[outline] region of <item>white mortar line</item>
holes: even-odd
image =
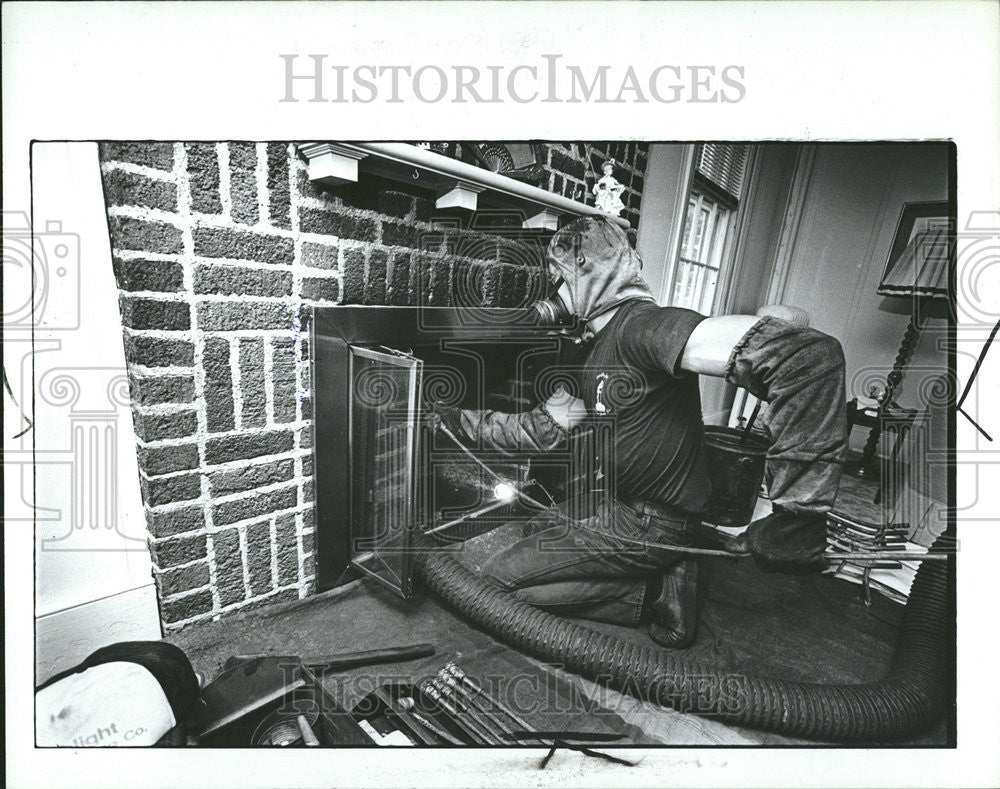
[[[144,259],[159,262],[182,262],[184,257],[182,253],[167,253],[139,250],[132,250],[116,249],[113,256],[123,260],[140,259]]]
[[[271,517],[269,521],[270,568],[271,570],[271,588],[277,588],[279,581],[279,575],[277,549],[277,536],[276,517]]]
[[[159,209],[141,206],[125,205],[107,206],[107,214],[112,217],[123,217],[151,221],[156,221],[165,223],[181,229],[184,222],[183,218],[180,214],[180,203],[181,193],[179,188],[178,193],[179,212],[175,213]]]
[[[175,174],[178,185],[178,217],[181,221],[184,253],[182,261],[185,290],[190,304],[191,324],[190,337],[194,345],[195,404],[198,417],[198,429],[196,437],[198,447],[201,494],[199,501],[202,505],[206,527],[207,556],[213,604],[212,615],[221,607],[218,589],[218,578],[213,540],[210,530],[213,525],[211,498],[208,476],[205,472],[205,461],[207,426],[207,411],[205,395],[205,373],[203,353],[203,343],[197,324],[193,281],[194,251],[190,180],[188,176],[186,149],[184,143],[175,143]]]
[[[240,329],[232,330],[210,329],[199,329],[199,335],[205,337],[218,336],[229,339],[250,337],[259,338],[263,336],[272,336],[280,338],[288,338],[290,329]],[[178,331],[151,329],[127,329],[129,335],[135,337],[143,337],[160,339],[189,341],[189,335],[186,334],[186,330]],[[180,366],[172,366],[171,368],[147,367],[141,367],[148,370],[166,369],[191,370],[192,368]],[[198,296],[199,301],[203,300]]]
[[[269,196],[269,190],[267,184],[267,143],[257,143],[255,148],[256,152],[256,163],[255,174],[258,211],[258,219],[254,227],[258,229],[265,229],[270,225],[268,212]]]
[[[298,159],[293,145],[288,145],[289,164],[289,185],[291,226],[296,236],[293,263],[293,290],[292,301],[294,313],[292,353],[295,373],[295,414],[297,422],[303,422],[302,398],[304,389],[303,381],[307,371],[306,365],[301,358],[303,331],[300,318],[304,302],[302,295],[303,268],[302,263],[302,236],[300,232],[299,215],[302,199],[297,187],[298,173],[305,165]],[[302,538],[304,516],[301,512],[295,517],[296,538],[298,595],[300,599],[305,596],[304,575],[304,560]],[[294,475],[297,485],[297,501],[304,504],[305,480],[303,469],[303,456],[301,452],[296,456]],[[294,431],[294,448],[301,451],[301,438],[304,427]]]
[[[252,596],[250,580],[247,546],[246,525],[242,523],[236,525],[239,543],[239,551],[241,559],[241,565],[245,599],[250,600]]]
[[[119,292],[127,299],[129,298],[140,299],[155,299],[159,301],[174,302],[182,302],[187,303],[186,294],[182,291],[143,291],[123,290]],[[140,329],[133,331],[144,331]],[[166,332],[169,330],[158,330]],[[178,332],[174,331],[175,336]]]
[[[293,233],[289,229],[271,225],[263,226],[249,226],[237,223],[222,214],[208,214],[189,211],[189,219],[196,220],[199,228],[222,230],[231,230],[243,233],[249,233],[254,231],[276,237],[293,238]],[[161,221],[179,228],[184,220],[173,213],[162,210],[140,206],[107,206],[109,216],[127,217],[136,219]],[[328,235],[311,233],[305,234],[330,243]]]
[[[119,171],[131,173],[144,176],[153,180],[161,181],[169,183],[176,183],[176,175],[174,171],[170,170],[162,170],[152,167],[129,162],[117,161],[105,161],[100,164],[101,172],[106,173],[114,171]]]
[[[220,200],[223,211],[223,216],[230,222],[235,224],[232,214],[231,182],[229,148],[229,144],[221,141],[216,144],[216,151],[219,170],[219,182]]]
[[[269,428],[277,426],[274,420],[274,402],[273,381],[272,377],[273,373],[271,337],[268,335],[264,335],[264,356],[263,360],[264,378],[265,404],[265,427]]]
[[[240,350],[240,343],[238,338],[230,342],[230,355],[229,353],[230,373],[234,411],[234,425],[237,430],[242,429],[243,408],[242,399],[242,373],[239,362]]]
[[[185,411],[189,411],[196,408],[195,403],[167,403],[148,405],[144,405],[132,403],[132,410],[143,415],[165,415],[173,413],[181,413]],[[190,439],[191,435],[186,438]]]
[[[247,490],[215,497],[213,499],[213,503],[217,505],[231,502],[253,497],[254,495],[271,493],[284,489],[291,489],[296,483],[295,478],[256,487]],[[286,458],[287,461],[293,458]],[[251,519],[258,516],[252,516]]]
[[[312,504],[305,506],[301,505],[272,512],[249,517],[242,520],[217,526],[213,526],[205,533],[212,535],[235,528],[242,527],[255,523],[259,523],[268,517],[277,517],[283,515],[289,515],[304,514]],[[182,533],[168,537],[162,538],[163,542],[177,541],[191,535]]]
[[[198,260],[199,265],[208,266],[240,267],[266,271],[289,272],[292,268],[292,264],[263,262],[236,258],[214,257],[208,257],[200,256]],[[201,295],[212,295],[210,294],[198,294]],[[317,269],[321,271],[324,269]]]
[[[176,632],[192,624],[209,621],[215,618],[213,613],[207,613],[169,624],[164,626],[164,630],[169,633]]]
[[[301,600],[305,595],[305,559],[303,547],[303,530],[304,512],[298,512],[295,518],[297,562],[297,574],[299,589],[299,596]],[[301,496],[301,478],[300,481],[300,491],[299,495]]]
[[[241,470],[251,466],[265,466],[287,460],[294,460],[297,453],[301,453],[303,458],[308,457],[310,450],[306,449],[296,450],[288,450],[288,452],[249,458],[244,458],[223,463],[209,466],[209,473],[225,472]],[[139,476],[149,481],[173,478],[193,473],[199,469],[188,469],[160,475],[150,476],[141,471]],[[173,506],[174,502],[169,504],[158,505],[156,509]],[[190,503],[195,500],[190,500],[186,503]],[[291,481],[286,479],[286,483]]]
[[[180,446],[191,442],[193,435],[181,438],[162,439],[153,441],[144,441],[136,436],[137,444],[142,447],[152,449]],[[248,436],[259,431],[263,428],[250,428],[246,430],[232,430],[211,434],[208,438],[220,438],[225,437]],[[310,423],[295,421],[286,423],[276,423],[268,427],[274,430],[294,430]],[[223,464],[200,464],[206,468],[214,468],[230,461],[223,461]],[[284,454],[294,451],[294,444],[293,448],[276,454]]]

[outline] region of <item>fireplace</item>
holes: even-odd
[[[332,307],[315,309],[312,327],[313,383],[317,493],[317,586],[323,591],[365,574],[407,599],[414,594],[411,547],[418,532],[433,529],[446,540],[463,540],[512,519],[531,517],[532,509],[514,501],[512,489],[533,486],[548,496],[562,497],[581,471],[566,452],[547,453],[543,459],[526,454],[473,448],[481,464],[446,435],[428,433],[421,418],[431,401],[460,407],[518,411],[533,407],[559,380],[557,364],[565,339],[537,326],[530,310],[399,307]]]

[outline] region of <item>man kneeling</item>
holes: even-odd
[[[572,316],[593,335],[576,370],[577,393],[560,390],[531,411],[515,414],[478,410],[438,409],[438,417],[460,440],[495,449],[550,450],[562,445],[571,429],[591,413],[614,418],[614,447],[605,476],[613,476],[616,496],[588,518],[571,518],[566,505],[537,516],[524,537],[491,559],[483,570],[489,579],[522,600],[559,613],[632,626],[649,617],[649,635],[661,645],[680,649],[693,641],[697,619],[697,565],[694,559],[669,547],[690,545],[711,494],[698,375],[722,376],[768,403],[766,428],[773,442],[768,453],[767,478],[773,514],[754,522],[728,547],[752,555],[764,570],[800,573],[820,571],[825,567],[826,517],[837,491],[846,442],[843,351],[835,338],[774,315],[706,317],[690,310],[657,306],[641,272],[641,260],[618,226],[600,217],[576,220],[553,236],[546,255],[553,296],[538,305],[540,314]],[[629,397],[609,396],[625,387]]]

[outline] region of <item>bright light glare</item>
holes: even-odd
[[[511,501],[515,498],[516,492],[513,487],[505,483],[499,483],[494,487],[493,492],[496,498],[501,501]]]

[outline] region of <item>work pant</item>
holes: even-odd
[[[744,388],[768,404],[764,416],[764,426],[772,441],[767,457],[766,472],[767,487],[772,504],[795,512],[823,514],[833,508],[847,448],[847,433],[844,356],[839,341],[812,328],[800,328],[773,317],[764,317],[747,332],[731,353],[726,372],[726,380]]]
[[[579,520],[568,519],[566,504],[541,513],[524,526],[525,536],[489,560],[483,568],[484,575],[494,584],[513,593],[517,599],[560,614],[628,626],[638,625],[648,579],[684,559],[685,555],[670,551],[669,545],[689,545],[692,541],[692,517],[681,514],[671,518],[658,508],[608,499],[600,505],[597,515]],[[630,540],[662,544],[664,549],[633,544]]]

